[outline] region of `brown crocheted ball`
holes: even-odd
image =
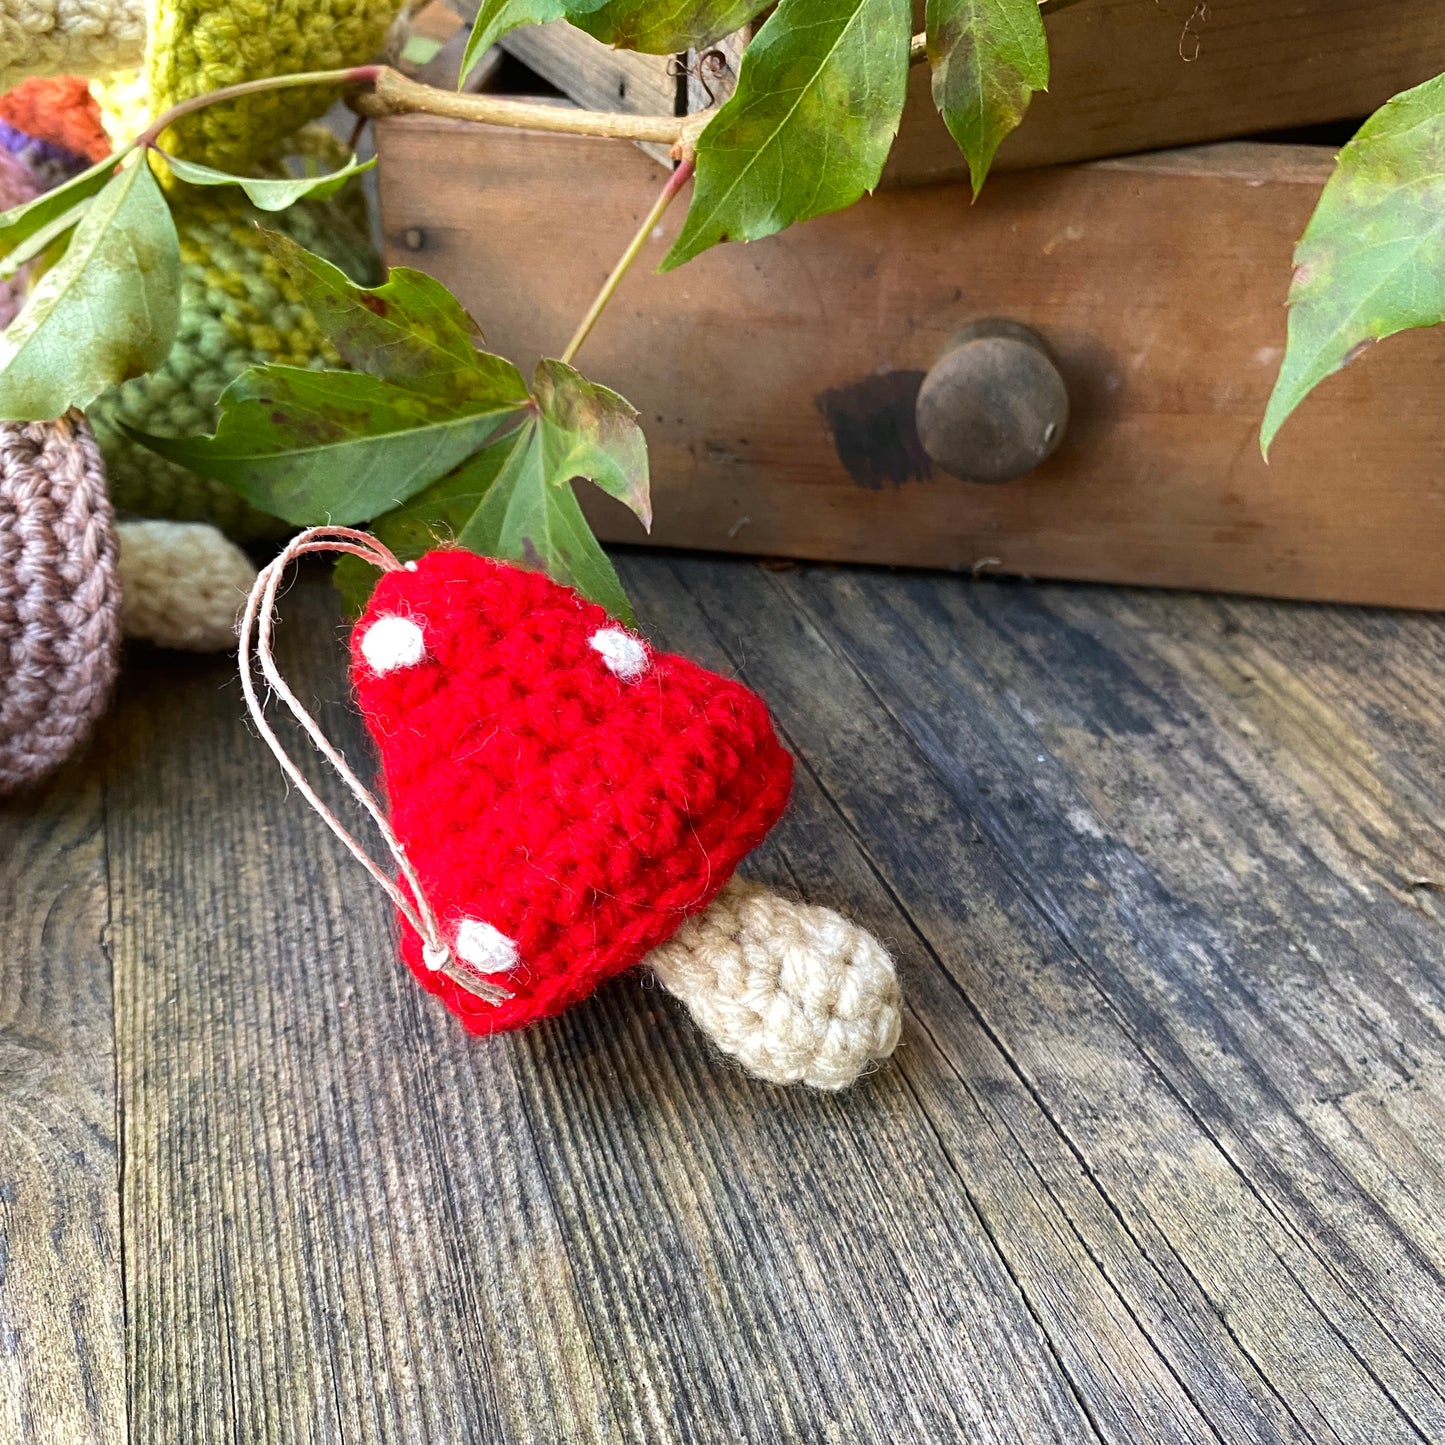
[[[61,764],[85,739],[106,704],[118,665],[120,634],[115,530],[99,450],[86,422],[76,416],[40,423],[0,422],[0,796],[39,779]]]

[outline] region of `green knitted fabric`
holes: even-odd
[[[284,212],[263,215],[237,191],[188,188],[171,198],[181,242],[183,281],[180,327],[172,352],[159,370],[110,389],[93,404],[88,414],[104,452],[115,508],[148,517],[211,522],[239,542],[285,535],[286,525],[254,509],[223,484],[199,477],[131,441],[115,424],[122,421],[139,430],[165,436],[193,435],[214,430],[216,401],[224,387],[247,366],[268,362],[317,368],[340,364],[290,280],[254,232],[257,223],[282,232],[334,263],[362,285],[379,280],[379,264],[368,242],[355,198],[300,202]]]
[[[212,522],[237,541],[284,536],[286,525],[255,510],[222,484],[198,477],[130,441],[116,423],[159,435],[193,435],[214,430],[216,401],[224,387],[247,366],[269,362],[316,368],[340,364],[287,276],[255,234],[256,223],[284,232],[365,284],[379,279],[380,266],[367,240],[364,197],[358,185],[327,202],[301,202],[282,213],[262,215],[236,192],[197,189],[169,179],[166,183],[180,237],[183,267],[182,312],[177,340],[165,364],[157,372],[110,389],[88,411],[106,460],[115,507],[149,517]],[[403,0],[147,0],[146,113],[155,115],[178,101],[251,78],[361,64],[374,59]],[[280,174],[279,154],[311,155],[329,169],[340,163],[339,142],[299,128],[336,99],[335,89],[309,88],[260,94],[190,115],[165,134],[168,149],[235,173]],[[132,135],[139,127],[121,122],[120,132]]]
[[[375,60],[402,0],[148,0],[146,70],[153,113],[158,113],[183,100],[244,81],[268,76],[343,68]],[[322,114],[335,98],[334,88],[271,91],[209,108],[185,118],[165,134],[165,147],[189,158],[225,169],[245,169],[255,158],[272,154],[280,142],[304,123]]]

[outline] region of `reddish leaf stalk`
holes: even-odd
[[[624,251],[559,359],[566,364],[571,363],[621,282],[675,197],[691,177],[695,168],[695,160],[689,158],[682,161],[670,175],[657,200]]]
[[[387,67],[371,64],[343,69],[301,73],[277,77],[265,77],[222,88],[181,102],[158,117],[132,142],[132,146],[151,148],[165,130],[181,118],[218,103],[272,90],[314,85],[374,85]]]

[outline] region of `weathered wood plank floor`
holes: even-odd
[[[800,763],[796,805],[753,871],[853,911],[896,948],[909,997],[904,1040],[892,1065],[839,1098],[762,1087],[710,1054],[672,1000],[632,978],[550,1025],[492,1042],[469,1041],[393,962],[387,909],[246,730],[229,664],[137,655],[89,762],[0,816],[0,1440],[34,1442],[691,1442],[1445,1442],[1445,633],[1437,619],[1216,599],[650,556],[624,559],[625,578],[656,640],[742,673],[768,696]],[[311,576],[286,598],[283,665],[354,755],[362,739],[343,701],[337,615],[325,583]]]

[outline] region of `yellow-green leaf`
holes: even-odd
[[[477,62],[496,41],[512,30],[526,24],[540,24],[564,18],[569,10],[564,0],[482,0],[475,17],[460,65],[459,85],[464,83]]]
[[[172,172],[180,179],[190,184],[206,187],[238,186],[259,210],[274,212],[284,210],[305,196],[321,199],[334,195],[353,177],[371,169],[376,163],[376,157],[361,162],[353,155],[346,165],[334,171],[311,176],[266,178],[239,176],[172,155],[157,148]]]
[[[105,187],[126,151],[109,156],[57,187],[22,205],[0,214],[0,256],[6,256],[39,229],[50,226],[67,213],[72,213],[72,222],[79,221],[81,212],[76,207]]]
[[[1288,344],[1262,427],[1261,446],[1266,452],[1285,420],[1320,381],[1349,363],[1371,343],[1406,329],[1438,325],[1445,317],[1445,75],[1395,97],[1371,117],[1339,155],[1337,167],[1295,252],[1295,273],[1289,295]]]
[[[597,39],[616,48],[651,54],[668,55],[691,50],[703,50],[741,29],[765,9],[769,0],[684,0],[678,4],[659,5],[655,0],[609,0],[598,8],[581,11],[570,5],[567,12],[573,23]]]
[[[91,204],[92,197],[85,197],[70,208],[34,230],[24,239],[19,241],[0,261],[0,278],[9,278],[37,256],[55,246],[57,255],[62,254],[69,239],[67,233],[76,226]]]
[[[980,190],[1000,143],[1022,120],[1033,92],[1047,89],[1049,77],[1048,47],[1038,0],[927,0],[925,23],[928,55],[932,70],[932,96],[948,128],[968,161],[974,194]]]
[[[175,225],[144,155],[105,184],[83,214],[63,257],[38,281],[21,313],[0,338],[0,418],[16,420],[43,420],[58,417],[71,407],[84,408],[108,386],[151,371],[164,360],[174,342],[180,306],[180,255]]]
[[[898,126],[905,93],[911,32],[909,0],[782,0],[744,53],[737,89],[702,132],[698,145],[696,182],[687,220],[661,268],[670,270],[720,241],[760,239],[796,222],[845,207],[876,186]]]

